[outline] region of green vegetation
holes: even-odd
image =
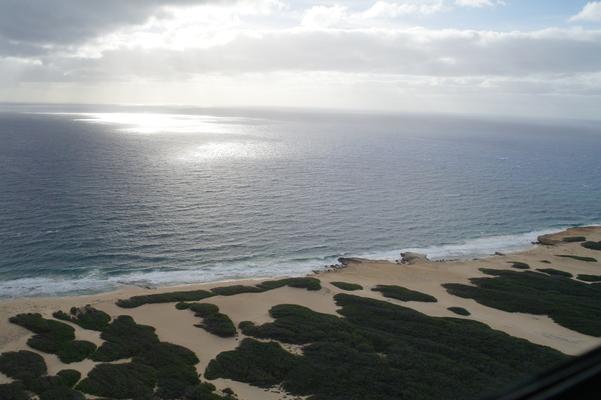
[[[249,384],[260,387],[270,387],[278,384],[283,381],[290,372],[296,365],[296,361],[299,357],[287,352],[276,342],[260,342],[253,339],[246,338],[241,343],[239,347],[233,351],[223,352],[218,355],[216,359],[211,361],[204,376],[208,379],[215,379],[221,377],[249,383]]]
[[[156,369],[142,364],[132,363],[126,363],[124,364],[99,364],[95,366],[85,379],[84,379],[77,385],[77,389],[86,393],[98,396],[104,396],[119,399],[125,399],[129,398],[138,399],[142,399],[151,398],[153,393],[156,382]]]
[[[577,279],[588,282],[601,282],[601,275],[595,275],[579,274],[577,277]]]
[[[69,341],[64,343],[56,353],[60,360],[65,363],[69,363],[82,361],[95,352],[97,347],[94,343],[87,341],[77,340]]]
[[[204,318],[212,314],[218,313],[220,309],[216,305],[209,303],[192,303],[187,307],[196,314],[195,315],[199,317]]]
[[[36,378],[46,374],[47,369],[43,357],[36,353],[25,350],[14,352],[8,352],[0,354],[0,372],[7,376],[16,380],[26,380]]]
[[[378,285],[371,290],[381,292],[383,296],[403,301],[433,302],[437,302],[436,298],[430,295],[420,292],[411,290],[403,287],[392,285]]]
[[[559,270],[552,268],[542,268],[536,270],[545,273],[549,275],[559,276],[568,278],[572,278],[573,276],[571,273]]]
[[[107,362],[132,357],[149,347],[160,342],[153,327],[135,323],[132,317],[123,315],[114,319],[108,327],[101,333],[101,338],[106,340],[90,358],[96,361]]]
[[[518,312],[549,316],[558,324],[581,333],[599,337],[601,332],[601,287],[555,276],[529,271],[522,272],[490,269],[480,269],[485,273],[494,277],[473,278],[469,280],[476,286],[457,284],[443,284],[449,293],[460,297],[473,299],[483,305],[511,312]]]
[[[466,319],[430,317],[414,310],[384,301],[343,294],[334,296],[342,317],[319,313],[298,305],[278,305],[269,310],[274,322],[257,326],[250,322],[239,324],[244,334],[262,339],[272,339],[303,346],[303,355],[295,355],[286,351],[278,343],[244,339],[236,350],[222,353],[209,363],[205,375],[208,379],[227,378],[249,383],[256,386],[267,387],[279,384],[291,395],[308,396],[313,400],[349,400],[368,399],[388,400],[408,398],[422,400],[446,398],[450,392],[455,399],[477,399],[531,373],[566,359],[564,355],[552,349],[534,344],[492,329],[484,324]]]
[[[346,282],[331,282],[331,284],[338,288],[343,290],[350,291],[362,290],[363,288],[364,287],[358,284]]]
[[[583,243],[581,243],[581,246],[588,249],[593,250],[601,251],[601,241],[596,242],[592,241],[587,241]]]
[[[188,309],[194,312],[196,316],[203,319],[202,323],[195,325],[202,328],[211,333],[221,337],[232,337],[236,335],[237,331],[231,319],[226,315],[219,312],[218,306],[208,303],[178,303],[175,308],[182,309]]]
[[[28,340],[27,344],[31,347],[40,351],[57,355],[62,362],[67,363],[82,361],[97,349],[93,343],[86,341],[76,341],[73,327],[67,324],[57,321],[43,318],[39,313],[29,313],[27,314],[19,314],[10,318],[9,321],[25,328],[36,334]]]
[[[116,304],[120,307],[125,308],[134,308],[146,304],[150,304],[176,302],[190,302],[199,301],[217,295],[229,296],[244,293],[259,293],[286,286],[305,289],[313,291],[321,289],[321,285],[318,279],[310,277],[301,277],[297,278],[289,278],[271,281],[266,281],[261,283],[256,286],[232,285],[233,286],[213,288],[209,291],[204,290],[184,291],[161,293],[146,295],[134,296],[128,299],[119,299]]]
[[[452,312],[458,315],[467,316],[471,315],[471,313],[466,309],[462,307],[448,307],[447,309]]]
[[[57,376],[61,377],[64,384],[69,387],[73,387],[81,378],[81,374],[79,371],[70,369],[65,369],[65,370],[58,371]]]
[[[5,400],[29,400],[30,398],[29,394],[25,390],[24,385],[20,382],[14,382],[6,384],[0,384],[0,399]]]
[[[597,259],[596,259],[592,257],[578,256],[572,255],[555,255],[558,257],[575,259],[576,260],[586,262],[597,262]]]
[[[199,301],[215,295],[207,290],[196,290],[192,291],[187,291],[171,292],[146,295],[134,296],[128,299],[119,299],[116,304],[120,307],[125,308],[134,308],[146,304],[166,303],[173,302],[180,302]]]
[[[540,260],[541,263],[550,264],[552,263],[548,260]]]
[[[563,242],[569,243],[582,242],[586,241],[586,238],[583,236],[573,236],[571,237],[565,237],[563,238]]]
[[[321,285],[319,280],[315,278],[311,277],[299,277],[295,278],[287,278],[278,280],[266,281],[259,284],[257,286],[265,291],[274,289],[286,286],[297,288],[305,289],[311,291],[316,291],[321,289]]]
[[[81,393],[68,387],[64,386],[60,386],[48,390],[44,392],[40,395],[39,400],[85,400],[85,396]]]
[[[81,308],[72,307],[69,314],[62,311],[58,311],[52,314],[55,318],[74,323],[85,329],[100,331],[104,330],[108,325],[111,319],[108,314],[100,310],[96,309],[87,304],[85,307]]]
[[[214,288],[210,290],[217,295],[226,296],[230,296],[238,294],[247,293],[257,293],[264,292],[264,290],[258,287],[254,286],[232,285],[233,286],[220,287]]]
[[[511,267],[517,269],[525,270],[530,268],[529,264],[523,262],[511,261],[510,264],[512,264]]]

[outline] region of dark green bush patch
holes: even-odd
[[[196,355],[190,350],[181,346],[165,342],[160,342],[151,346],[133,358],[134,362],[145,364],[153,367],[159,369],[167,365],[196,365],[199,361]]]
[[[89,394],[119,399],[146,399],[151,398],[153,393],[156,382],[156,370],[152,367],[136,363],[126,363],[124,364],[99,364],[94,367],[87,376],[77,385],[76,389]]]
[[[211,314],[204,318],[202,323],[196,326],[201,327],[207,331],[215,335],[222,337],[231,337],[235,336],[237,332],[235,327],[231,319],[227,315],[220,313],[214,313],[216,314]]]
[[[545,273],[549,275],[559,276],[569,278],[574,277],[571,273],[559,270],[552,268],[542,268],[536,270]]]
[[[62,379],[64,384],[69,387],[73,387],[81,378],[81,374],[79,371],[71,369],[65,369],[58,372],[57,375],[58,376]]]
[[[257,293],[264,292],[264,290],[258,287],[254,286],[236,285],[231,285],[233,286],[217,287],[210,290],[217,295],[226,296],[230,296],[245,293]]]
[[[530,268],[529,264],[523,262],[511,261],[508,263],[512,264],[511,267],[517,269],[525,270]]]
[[[195,290],[191,291],[184,291],[161,293],[146,295],[134,296],[128,299],[119,299],[116,304],[120,307],[125,308],[134,308],[146,304],[166,303],[173,302],[182,302],[199,301],[214,296],[214,293],[204,290]]]
[[[596,259],[592,257],[579,256],[571,255],[556,255],[557,257],[568,258],[580,261],[587,262],[597,262],[597,259]]]
[[[519,272],[503,270],[481,269],[485,273],[494,277],[473,278],[469,280],[474,286],[459,284],[443,284],[449,293],[460,297],[473,299],[481,304],[509,312],[519,312],[540,315],[547,315],[557,323],[565,327],[581,333],[601,337],[601,286],[597,287],[593,285],[530,271]]]
[[[231,319],[226,315],[219,312],[218,306],[210,303],[184,303],[177,303],[180,304],[179,309],[188,309],[194,312],[196,316],[203,319],[202,323],[197,324],[196,326],[202,328],[211,333],[221,337],[232,337],[236,335],[237,331]]]
[[[362,290],[363,286],[354,283],[344,282],[336,281],[338,282],[331,282],[331,284],[338,288],[343,290],[350,291]]]
[[[583,274],[579,274],[577,277],[577,279],[588,282],[601,282],[601,275],[593,275]]]
[[[423,400],[446,398],[452,392],[455,399],[475,399],[522,378],[526,374],[545,368],[568,358],[559,352],[494,330],[484,324],[466,319],[431,317],[408,308],[382,301],[342,293],[334,296],[340,313],[345,318],[319,313],[298,305],[278,305],[269,310],[274,322],[256,326],[248,321],[240,324],[245,334],[264,339],[276,339],[284,342],[304,345],[302,356],[290,354],[278,344],[245,339],[236,350],[222,353],[209,363],[205,375],[208,379],[229,378],[263,387],[280,384],[290,394],[309,397],[314,400],[342,400],[376,398],[386,400],[409,398]]]
[[[448,307],[447,309],[452,312],[458,315],[467,316],[471,315],[471,313],[466,309],[462,307]]]
[[[215,379],[221,377],[249,383],[249,384],[260,387],[270,387],[282,382],[285,378],[295,366],[298,357],[286,351],[276,342],[260,342],[253,339],[245,338],[236,350],[220,353],[215,359],[210,361],[205,373],[206,379]]]
[[[93,343],[88,341],[79,340],[75,340],[66,342],[60,347],[56,353],[60,360],[65,363],[79,362],[85,359],[89,356],[96,351],[97,346]]]
[[[29,400],[30,397],[26,390],[21,382],[14,382],[6,384],[0,384],[0,399],[5,400]]]
[[[244,293],[259,293],[286,286],[305,289],[312,291],[321,289],[321,285],[318,279],[311,277],[300,277],[296,278],[288,278],[277,280],[263,282],[255,286],[234,285],[225,287],[220,287],[214,288],[209,291],[204,290],[184,291],[161,293],[146,295],[134,296],[128,299],[120,299],[116,303],[119,307],[126,308],[134,308],[146,304],[177,302],[181,303],[199,301],[217,295],[229,296]],[[183,304],[179,307],[185,307]]]
[[[257,286],[265,291],[275,289],[286,286],[297,288],[305,289],[311,291],[316,291],[321,289],[321,285],[319,279],[311,277],[298,277],[296,278],[288,278],[277,280],[265,281],[257,285]]]
[[[107,362],[132,357],[155,344],[159,344],[159,339],[155,333],[155,329],[150,326],[137,324],[132,317],[123,315],[114,319],[105,330],[101,333],[100,337],[105,341],[90,358],[96,361]]]
[[[219,308],[215,304],[207,303],[191,303],[188,308],[195,313],[195,315],[199,317],[204,318],[212,314],[215,314],[219,312]]]
[[[30,313],[26,314],[19,314],[10,318],[9,321],[25,328],[36,334],[28,340],[27,344],[31,347],[40,351],[57,355],[62,362],[68,363],[81,361],[95,351],[96,347],[93,343],[85,341],[75,341],[75,331],[73,327],[62,322],[43,318],[39,313]]]
[[[25,350],[13,352],[8,352],[0,354],[0,372],[7,376],[16,380],[24,380],[36,378],[46,374],[47,370],[43,357],[36,353]]]
[[[51,389],[58,387],[65,387],[67,386],[61,377],[57,376],[38,376],[40,377],[30,378],[25,380],[24,382],[27,389],[37,394],[40,394]]]
[[[52,314],[55,318],[74,323],[85,329],[100,331],[104,330],[108,325],[111,319],[111,318],[107,313],[96,309],[87,304],[86,306],[81,308],[73,307],[70,310],[69,314],[62,311],[58,311]]]
[[[571,237],[565,237],[563,238],[563,242],[570,243],[582,242],[586,241],[586,238],[583,236],[573,236]]]
[[[39,396],[39,400],[85,400],[85,396],[80,392],[66,386],[60,386],[48,390],[44,392]]]
[[[432,296],[418,291],[414,291],[406,288],[394,285],[378,285],[371,290],[381,292],[384,297],[386,297],[404,301],[432,302],[437,302],[436,298]]]
[[[552,263],[548,260],[540,260],[541,263],[550,264]]]
[[[601,241],[596,242],[592,241],[587,241],[582,243],[581,242],[581,246],[588,249],[593,250],[601,251]]]

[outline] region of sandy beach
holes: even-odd
[[[273,305],[292,303],[305,306],[315,311],[336,315],[337,307],[332,296],[345,292],[330,283],[340,281],[360,284],[364,289],[353,292],[354,295],[382,300],[412,308],[429,316],[467,318],[482,322],[492,328],[533,343],[550,347],[568,355],[580,354],[601,344],[601,338],[583,334],[560,325],[547,316],[504,311],[483,305],[472,299],[451,295],[442,285],[449,283],[470,284],[470,278],[487,276],[479,268],[506,270],[511,269],[510,264],[517,261],[527,263],[531,269],[552,267],[570,273],[575,277],[580,274],[599,275],[600,267],[598,262],[586,262],[558,255],[598,257],[598,251],[584,248],[579,242],[563,242],[564,237],[584,236],[591,241],[601,241],[601,227],[585,227],[571,229],[548,236],[549,243],[558,242],[551,245],[538,244],[523,252],[497,255],[479,259],[435,262],[421,261],[411,264],[400,264],[388,261],[366,260],[350,262],[346,267],[313,275],[321,281],[322,288],[316,292],[289,287],[283,287],[261,293],[246,293],[229,296],[215,296],[202,301],[217,305],[221,312],[229,316],[236,326],[242,321],[251,321],[257,324],[273,321],[268,312]],[[154,326],[160,340],[184,346],[196,353],[200,360],[196,370],[202,374],[209,362],[222,352],[235,349],[244,337],[241,333],[231,338],[221,338],[195,326],[199,319],[191,313],[174,310],[174,303],[149,304],[134,308],[121,308],[114,304],[116,300],[144,294],[170,292],[178,290],[209,289],[220,286],[257,284],[259,280],[243,280],[153,289],[130,287],[108,293],[69,297],[23,298],[0,301],[0,353],[30,348],[26,344],[32,332],[8,322],[8,318],[19,313],[36,312],[52,319],[52,313],[58,310],[68,311],[72,307],[78,307],[88,304],[115,317],[119,315],[131,315],[137,323]],[[211,381],[220,389],[231,387],[240,399],[254,400],[292,398],[273,389],[268,390],[225,379]],[[437,302],[405,302],[385,297],[371,289],[378,284],[397,285],[436,297]],[[85,376],[96,364],[88,359],[65,366],[55,355],[40,353],[47,363],[49,375],[66,368],[78,369]],[[77,325],[71,324],[75,329],[77,338],[90,341],[98,345],[102,343],[99,332],[83,329]],[[470,311],[470,316],[459,316],[448,310],[448,307],[462,307]],[[0,383],[11,382],[9,378],[0,373]],[[285,345],[286,350],[297,352],[293,345]]]

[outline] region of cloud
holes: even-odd
[[[471,7],[476,8],[487,7],[491,7],[499,5],[506,5],[505,1],[501,0],[456,0],[455,3],[456,5],[464,7]]]
[[[588,2],[580,12],[569,19],[571,22],[582,21],[601,22],[601,2]]]

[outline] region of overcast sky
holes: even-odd
[[[206,106],[276,106],[342,108],[373,110],[544,116],[601,119],[601,1],[553,0],[421,0],[387,1],[181,0],[0,0],[0,101],[141,104],[180,104]]]

